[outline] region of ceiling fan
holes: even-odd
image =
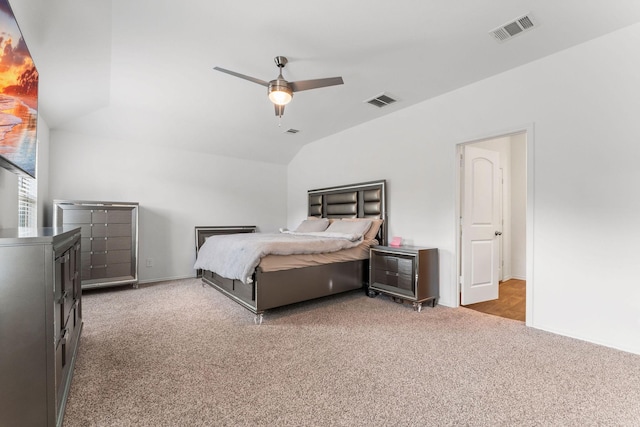
[[[279,69],[279,74],[277,78],[269,82],[232,71],[218,67],[214,67],[214,69],[237,77],[257,83],[268,88],[268,95],[270,100],[274,103],[276,116],[281,118],[284,113],[284,106],[290,102],[294,92],[296,92],[330,86],[339,85],[344,83],[342,77],[336,77],[289,82],[282,77],[282,70],[288,62],[287,58],[283,56],[278,56],[273,59]]]

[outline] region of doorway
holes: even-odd
[[[529,165],[530,142],[527,138],[531,131],[522,130],[514,132],[461,144],[457,148],[460,161],[458,195],[459,239],[457,252],[459,281],[459,304],[472,309],[519,320],[529,320],[524,313],[530,312],[532,306],[526,297],[532,291],[527,289],[527,275],[532,263],[528,252],[530,231],[529,201],[531,194],[529,182],[531,171]],[[488,185],[486,192],[487,201],[479,189]],[[492,218],[490,206],[495,206]],[[491,189],[490,182],[495,182]]]
[[[505,281],[501,281],[499,285],[499,297],[498,299],[481,302],[463,306],[465,307],[480,312],[523,322],[526,320],[526,281],[518,279],[510,279]]]

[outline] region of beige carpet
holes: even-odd
[[[64,426],[527,426],[640,426],[640,356],[527,328],[523,323],[463,309],[425,307],[420,314],[383,296],[371,300],[359,291],[266,313],[264,325],[253,325],[253,315],[196,278],[144,286],[137,290],[129,287],[87,292],[83,297],[84,330],[65,417]]]

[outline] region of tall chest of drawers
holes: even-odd
[[[0,425],[15,426],[60,426],[71,381],[82,325],[81,289],[79,275],[80,253],[80,229],[43,228],[39,229],[0,229]]]
[[[54,200],[54,225],[59,226],[69,226],[80,227],[82,236],[82,252],[81,277],[83,289],[130,284],[137,285],[138,279],[138,203],[122,202],[84,201]]]

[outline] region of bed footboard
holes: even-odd
[[[368,260],[353,261],[271,272],[263,272],[258,268],[254,276],[254,282],[250,284],[245,284],[240,281],[228,279],[209,271],[205,270],[202,277],[203,282],[215,288],[256,314],[261,314],[266,310],[361,288],[365,286],[368,269]]]
[[[217,289],[226,295],[255,313],[257,313],[255,297],[255,283],[247,284],[237,280],[228,279],[208,270],[203,270],[202,277],[203,282]]]

